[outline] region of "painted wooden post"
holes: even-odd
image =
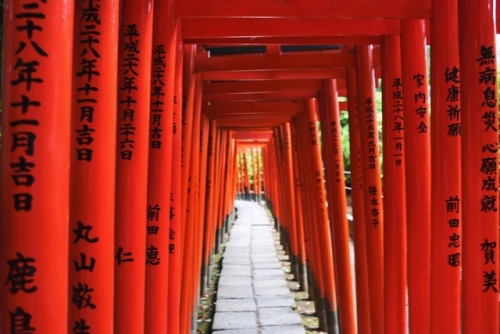
[[[459,21],[460,89],[461,94],[462,154],[462,236],[461,244],[463,248],[462,257],[462,332],[466,334],[475,333],[499,333],[499,287],[498,283],[499,259],[497,248],[500,243],[499,237],[498,186],[498,117],[497,72],[494,15],[494,1],[490,0],[473,1],[461,0],[458,4]],[[455,242],[459,240],[449,240]]]
[[[409,327],[411,332],[426,333],[430,330],[430,201],[431,190],[430,139],[429,104],[425,41],[425,20],[403,20],[401,40],[402,73],[405,135],[404,140],[405,151],[410,152],[405,157],[407,216],[408,289]]]
[[[431,192],[432,199],[431,210],[431,318],[431,333],[460,333],[461,291],[461,241],[461,192],[461,122],[459,53],[458,48],[458,19],[457,0],[432,2],[433,17],[431,31],[432,35],[431,60],[432,105],[431,122],[432,173]]]
[[[337,325],[338,312],[336,300],[335,281],[331,236],[328,221],[328,215],[326,207],[326,195],[321,155],[317,123],[317,99],[308,99],[306,102],[306,115],[308,138],[308,146],[311,151],[312,165],[311,163],[312,180],[314,184],[314,195],[316,206],[316,220],[320,241],[320,257],[321,265],[324,271],[324,279],[325,295],[327,310],[327,323],[329,331],[333,331]]]
[[[68,248],[70,234],[68,221],[69,211],[69,185],[71,109],[73,28],[74,2],[62,1],[4,0],[3,85],[2,140],[0,214],[0,333],[66,333],[68,329]],[[88,286],[83,285],[78,288],[75,299],[82,295],[89,296]],[[79,235],[85,237],[88,230],[84,229]],[[59,302],[53,303],[56,295]],[[83,299],[82,307],[87,305]]]
[[[191,128],[191,138],[185,141],[192,147],[189,151],[189,163],[184,166],[186,171],[189,175],[186,186],[183,190],[186,197],[186,209],[182,211],[185,216],[184,256],[181,304],[181,332],[187,332],[191,330],[192,322],[192,314],[196,292],[194,291],[195,285],[195,281],[198,282],[198,278],[194,277],[196,270],[197,232],[197,221],[198,189],[199,157],[201,113],[201,81],[198,75],[194,75],[194,88],[193,103],[188,103],[187,118],[187,123],[192,123]]]
[[[372,51],[371,46],[356,46],[358,86],[357,92],[359,109],[360,135],[362,166],[364,205],[367,253],[371,332],[373,334],[383,333],[383,227],[383,220],[382,191],[380,178],[379,151],[374,79],[372,69]]]
[[[69,307],[68,332],[77,332],[77,328],[98,332],[113,332],[114,268],[115,184],[116,128],[117,106],[119,1],[107,1],[95,8],[92,1],[75,2],[75,41],[73,57],[73,96],[71,156],[71,176],[70,191],[69,290],[70,302]],[[82,298],[77,298],[87,290],[89,303],[84,303]],[[89,238],[78,238],[78,233],[89,230]]]
[[[315,221],[315,214],[316,210],[313,198],[315,192],[311,190],[311,185],[313,178],[310,174],[312,168],[310,165],[312,151],[306,149],[309,141],[305,127],[307,122],[304,115],[302,114],[294,118],[292,130],[292,138],[296,138],[297,144],[297,158],[299,174],[302,188],[300,194],[303,205],[304,223],[304,231],[305,245],[307,249],[308,258],[310,261],[308,268],[308,283],[310,296],[315,302],[316,310],[320,324],[320,328],[326,329],[325,300],[323,269],[319,262],[319,256],[320,246],[319,235],[317,231],[319,224],[313,224]]]
[[[148,160],[149,120],[151,76],[153,0],[123,0],[122,5],[119,52],[117,149],[116,188],[115,262],[115,302],[114,325],[116,333],[144,333],[144,326],[146,242],[146,223]],[[158,212],[152,210],[151,215]]]
[[[358,106],[356,73],[355,69],[347,69],[347,85],[349,121],[351,169],[351,193],[354,233],[355,266],[357,318],[358,333],[371,333],[370,318],[370,310],[368,280],[368,271],[364,216],[363,187],[361,152],[361,135]]]
[[[400,38],[398,34],[385,37],[382,47],[383,73],[383,134],[384,148],[383,152],[384,170],[383,186],[384,192],[384,269],[384,285],[389,288],[384,290],[384,309],[388,311],[384,313],[384,332],[397,334],[406,332],[406,288],[407,284],[406,271],[406,211],[404,137],[403,96],[401,69],[401,59]]]
[[[172,171],[170,201],[169,214],[170,221],[169,236],[169,246],[168,295],[169,304],[167,318],[168,333],[177,333],[180,329],[180,306],[181,292],[182,270],[182,229],[181,225],[183,212],[181,212],[182,180],[182,134],[183,128],[182,123],[183,93],[182,95],[183,71],[183,43],[180,37],[180,25],[178,23],[174,26],[176,39],[175,75],[174,86],[174,95],[172,133]]]
[[[326,177],[327,191],[328,205],[330,228],[333,250],[338,296],[340,333],[356,333],[350,254],[349,226],[347,219],[347,203],[345,185],[344,167],[340,121],[340,112],[338,100],[337,83],[335,79],[331,79],[324,82],[324,98],[320,106],[320,112],[323,146],[323,153]]]
[[[298,145],[299,147],[297,136],[292,127],[292,123],[289,123],[290,129],[292,153],[294,190],[295,194],[295,214],[297,218],[296,234],[297,236],[298,252],[300,265],[299,272],[300,272],[299,281],[304,288],[304,291],[310,292],[309,280],[307,276],[308,268],[307,264],[310,259],[309,249],[307,249],[305,239],[306,239],[305,232],[305,211],[303,208],[303,182],[300,176],[299,167],[300,169],[298,150]]]
[[[174,92],[176,45],[173,16],[173,1],[167,0],[156,0],[154,4],[152,69],[151,90],[149,141],[149,159],[147,213],[146,268],[145,319],[145,333],[158,333],[167,331],[168,299],[170,219],[172,164],[172,151]]]
[[[297,200],[295,192],[293,158],[292,151],[291,128],[290,122],[286,122],[283,126],[284,152],[285,164],[285,173],[284,177],[286,182],[286,191],[288,195],[288,200],[290,204],[289,211],[289,228],[288,232],[289,236],[291,254],[290,255],[292,264],[294,265],[294,271],[300,283],[302,284],[300,275],[301,267],[299,255],[299,246],[297,222],[297,211],[296,204]]]

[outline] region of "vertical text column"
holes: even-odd
[[[75,14],[75,40],[73,60],[73,101],[71,155],[71,188],[69,245],[70,249],[69,270],[69,292],[70,296],[68,332],[81,333],[82,331],[113,332],[114,261],[115,183],[116,126],[119,0],[109,1],[96,5],[95,0],[76,1]]]
[[[70,158],[70,126],[73,31],[73,2],[36,0],[4,0],[5,14],[4,30],[3,87],[2,137],[0,222],[0,333],[67,333],[68,261],[69,172]]]
[[[498,270],[499,262],[497,247],[499,243],[498,180],[498,110],[496,49],[493,10],[495,8],[493,0],[484,0],[478,1],[462,0],[458,2],[459,18],[459,53],[460,57],[462,121],[462,218],[463,276],[462,291],[463,333],[499,332]]]

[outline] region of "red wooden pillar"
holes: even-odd
[[[152,69],[149,139],[149,159],[147,211],[146,270],[145,315],[145,333],[159,333],[167,331],[168,298],[170,215],[171,196],[173,119],[176,46],[173,15],[173,1],[165,0],[156,0],[154,4]]]
[[[361,138],[358,106],[357,87],[356,73],[354,69],[348,69],[347,72],[349,125],[350,139],[351,175],[351,194],[352,206],[355,259],[355,266],[357,318],[358,333],[371,333],[370,320],[370,310],[368,280],[368,268],[364,219],[363,186],[361,151]]]
[[[305,243],[306,236],[305,235],[305,213],[303,207],[303,182],[300,176],[299,166],[298,141],[295,131],[293,131],[290,123],[288,123],[290,127],[292,154],[293,181],[295,197],[295,213],[297,226],[295,228],[295,232],[297,240],[297,245],[298,247],[297,252],[299,259],[300,268],[299,269],[300,275],[299,280],[305,291],[309,291],[307,272],[307,261],[311,258]]]
[[[153,6],[153,0],[123,0],[122,5],[119,52],[117,153],[116,188],[115,263],[115,333],[144,333],[144,327],[146,242],[146,224],[148,159],[149,116],[150,104]]]
[[[337,311],[334,269],[332,249],[332,243],[329,225],[328,224],[328,215],[326,207],[326,191],[324,182],[324,178],[317,123],[317,100],[313,99],[307,99],[306,106],[305,116],[308,134],[308,149],[311,150],[311,179],[314,185],[314,200],[316,203],[316,221],[320,244],[320,260],[324,275],[324,289],[326,304],[328,330],[332,331],[337,324]]]
[[[180,26],[177,21],[174,27],[174,31],[176,38],[176,47],[173,110],[172,137],[172,154],[170,206],[168,214],[170,222],[169,229],[169,259],[168,282],[168,297],[169,303],[167,319],[168,333],[177,333],[180,329],[180,307],[181,291],[182,269],[182,229],[181,225],[182,217],[181,207],[182,185],[182,119],[183,97],[182,91],[183,67],[183,43],[179,35]]]
[[[210,131],[210,121],[206,116],[202,116],[201,121],[201,125],[200,152],[199,171],[198,202],[199,200],[198,217],[194,217],[198,225],[197,233],[198,239],[198,253],[196,254],[197,258],[197,274],[195,277],[195,283],[198,285],[200,281],[201,273],[205,274],[205,269],[209,264],[209,257],[207,260],[203,255],[205,254],[204,249],[209,241],[205,239],[210,232],[210,219],[206,214],[206,209],[209,204],[207,196],[208,191],[207,186],[207,177],[209,158],[209,140],[211,132]],[[202,289],[206,288],[204,283],[200,288],[199,295],[203,294]]]
[[[205,227],[206,231],[203,237],[204,241],[203,251],[204,273],[203,279],[207,286],[210,279],[210,261],[212,253],[216,226],[216,220],[214,216],[214,210],[216,201],[215,198],[215,159],[217,126],[215,120],[210,120],[209,133],[207,152],[207,157],[206,190],[205,200],[207,201],[207,205],[205,207],[204,220],[205,218]],[[240,154],[238,153],[237,158],[239,163]]]
[[[362,166],[363,190],[365,220],[368,274],[371,334],[383,333],[383,225],[382,191],[380,179],[379,152],[377,123],[372,60],[372,51],[371,46],[357,46],[357,60],[358,88],[357,92],[359,107],[360,135]]]
[[[461,138],[460,81],[458,46],[458,21],[457,0],[432,2],[433,16],[431,31],[432,35],[431,60],[432,106],[431,123],[432,166],[431,244],[431,333],[460,333],[460,308],[461,244],[460,239],[462,235],[460,222],[461,218],[461,171],[460,160]]]
[[[430,126],[428,108],[429,107],[425,41],[425,20],[403,20],[402,25],[401,48],[404,110],[405,136],[404,140],[405,150],[412,153],[405,155],[407,218],[408,283],[409,326],[411,332],[426,333],[430,330],[430,201],[431,190],[430,185]]]
[[[198,203],[199,167],[200,139],[201,111],[201,81],[200,76],[193,76],[194,88],[193,103],[188,104],[187,117],[187,122],[191,123],[191,138],[184,143],[191,147],[189,151],[189,165],[186,158],[184,169],[188,174],[186,188],[182,188],[186,197],[186,208],[182,210],[185,217],[184,255],[181,303],[181,332],[187,332],[191,329],[192,323],[192,313],[196,294],[195,287],[199,278],[195,276],[197,268],[196,255],[198,251],[198,227],[197,216]]]
[[[320,106],[320,110],[324,161],[327,186],[327,192],[331,239],[332,239],[336,278],[336,285],[338,293],[338,302],[340,313],[340,333],[355,333],[356,329],[355,320],[351,269],[349,229],[347,218],[347,203],[345,185],[344,167],[340,121],[340,112],[338,100],[337,83],[335,79],[324,81],[324,99]]]
[[[490,0],[474,1],[462,0],[458,2],[460,38],[459,42],[461,83],[462,129],[462,215],[463,236],[461,243],[463,248],[462,295],[462,333],[499,333],[499,287],[498,283],[499,261],[497,248],[499,243],[498,181],[498,111],[496,51],[494,21],[494,1]]]
[[[292,262],[295,266],[296,273],[300,272],[299,266],[301,265],[299,259],[299,248],[297,222],[297,213],[296,202],[297,200],[295,192],[294,179],[294,173],[292,149],[291,130],[290,122],[286,122],[283,126],[284,147],[285,169],[284,171],[286,180],[286,193],[289,195],[288,200],[290,204],[289,221],[289,227],[288,231],[291,249],[291,256]],[[301,278],[299,273],[299,283]]]
[[[73,64],[73,106],[72,121],[70,207],[70,229],[69,290],[70,302],[69,307],[68,332],[73,332],[86,327],[88,331],[103,332],[113,332],[114,241],[115,201],[116,114],[117,104],[118,33],[119,1],[109,1],[96,8],[93,15],[88,14],[93,7],[92,1],[81,1],[75,3],[75,42]],[[88,303],[84,303],[82,298],[78,298],[88,289]],[[88,231],[88,238],[77,238],[82,231]]]
[[[4,0],[4,32],[2,137],[0,214],[0,333],[65,333],[68,329],[67,311],[68,281],[68,240],[70,140],[70,129],[73,23],[73,2],[57,1]],[[54,296],[58,297],[58,302],[54,303]]]
[[[388,311],[384,313],[384,332],[397,334],[406,332],[406,246],[406,204],[405,181],[404,132],[403,101],[403,91],[402,87],[400,39],[399,35],[386,36],[382,47],[383,73],[383,134],[384,148],[383,152],[384,170],[383,186],[384,192],[384,285],[391,288],[384,289],[384,309]]]

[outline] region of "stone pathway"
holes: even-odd
[[[223,257],[221,274],[218,285],[216,307],[212,329],[214,334],[304,334],[305,330],[301,323],[301,318],[293,309],[294,302],[277,255],[271,222],[264,207],[255,202],[237,201],[238,217],[231,231],[229,240],[226,245]]]

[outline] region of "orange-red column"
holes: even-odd
[[[371,46],[358,46],[357,50],[358,98],[359,107],[360,135],[362,166],[363,190],[365,221],[368,273],[371,333],[375,334],[383,333],[383,236],[383,218],[382,191],[380,178],[379,151],[374,79],[372,69],[372,53]]]
[[[473,333],[499,333],[499,286],[498,281],[499,265],[498,248],[499,242],[498,181],[498,121],[497,66],[494,23],[494,1],[490,0],[473,1],[462,0],[458,2],[459,18],[459,52],[460,56],[462,123],[462,220],[463,236],[460,241],[463,248],[462,293],[462,332],[466,334]]]
[[[354,69],[348,69],[347,71],[349,126],[349,139],[351,163],[351,195],[352,207],[355,260],[356,298],[358,332],[370,334],[370,307],[368,291],[368,270],[364,218],[363,187],[361,152],[361,142],[360,123],[358,107],[356,73]]]
[[[70,140],[70,126],[73,31],[73,2],[64,1],[4,0],[5,15],[4,19],[2,143],[1,169],[0,252],[0,333],[66,333],[68,329],[68,241]]]
[[[183,105],[182,84],[182,74],[183,56],[182,41],[179,37],[179,25],[176,24],[176,48],[174,94],[172,133],[172,170],[169,215],[170,224],[169,231],[169,250],[168,291],[169,308],[167,318],[168,333],[175,333],[179,332],[180,320],[180,308],[182,269],[181,263],[182,259],[182,232],[181,223],[182,219],[181,206],[182,182],[182,166],[181,162],[182,158],[182,109]]]
[[[326,301],[327,323],[330,331],[337,325],[337,307],[335,285],[335,280],[331,238],[330,229],[328,223],[328,215],[326,207],[326,196],[322,161],[317,123],[317,101],[314,99],[307,99],[306,104],[305,116],[308,135],[308,149],[311,150],[311,182],[313,185],[313,189],[312,197],[316,203],[316,221],[312,223],[318,224],[317,228],[320,245],[320,255],[319,259],[323,269],[324,287],[324,292]]]
[[[406,237],[406,210],[404,140],[403,93],[401,70],[401,62],[400,39],[399,35],[386,36],[382,47],[383,57],[383,146],[384,176],[383,180],[384,198],[384,285],[391,288],[384,289],[384,309],[388,311],[384,313],[384,332],[398,334],[406,331]]]
[[[148,151],[152,44],[153,0],[123,0],[120,27],[118,88],[118,112],[116,190],[115,261],[115,333],[144,333],[145,282],[146,244],[146,221],[148,162]],[[159,210],[151,210],[150,214],[157,214]]]
[[[430,201],[431,190],[430,185],[431,180],[430,159],[430,135],[428,83],[425,50],[425,20],[403,20],[402,25],[401,50],[402,62],[402,72],[405,132],[404,144],[406,151],[412,153],[405,155],[407,217],[408,281],[409,326],[411,332],[420,333],[427,333],[430,329]]]
[[[349,227],[347,217],[347,208],[342,141],[340,123],[340,113],[336,80],[332,79],[324,82],[324,103],[320,105],[320,109],[325,171],[326,175],[328,206],[330,221],[330,231],[332,239],[338,297],[340,332],[345,333],[356,333],[355,320],[350,253]]]
[[[432,167],[431,242],[431,333],[460,333],[460,308],[461,292],[460,288],[461,260],[461,196],[461,128],[460,77],[458,47],[458,21],[457,0],[447,0],[432,3],[433,17],[431,31],[432,35],[431,62],[432,103],[431,126]]]
[[[105,2],[95,8],[92,1],[80,1],[75,3],[75,43],[73,59],[73,99],[71,157],[71,183],[69,247],[70,253],[69,266],[69,294],[70,298],[68,332],[77,332],[84,329],[94,332],[113,332],[114,260],[115,175],[117,86],[119,0]]]
[[[174,89],[176,47],[174,31],[173,10],[173,1],[165,0],[156,0],[154,4],[152,72],[150,98],[149,149],[148,184],[146,242],[146,281],[145,304],[145,333],[161,333],[167,331],[168,293],[169,245],[170,231],[169,226],[170,220],[172,161],[173,111],[174,101],[173,97]]]

